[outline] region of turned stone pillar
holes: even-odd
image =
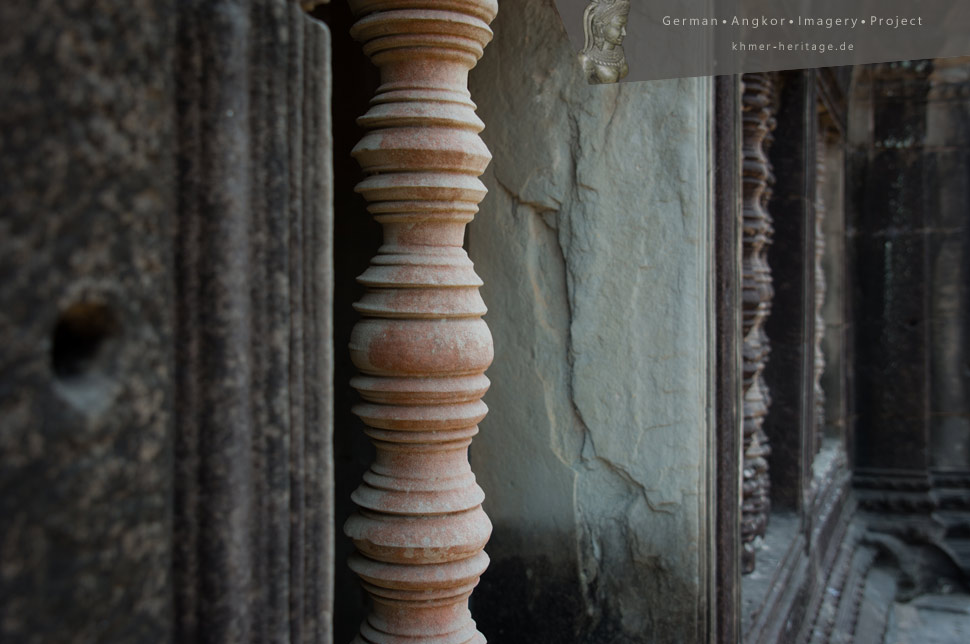
[[[770,348],[763,324],[769,313],[772,294],[771,276],[765,253],[771,236],[771,219],[766,208],[768,186],[771,175],[765,146],[772,124],[771,106],[772,84],[770,75],[765,73],[743,75],[744,89],[742,100],[743,122],[743,260],[742,289],[743,311],[743,395],[744,407],[743,430],[742,533],[742,571],[746,573],[754,570],[756,539],[764,536],[770,505],[770,486],[767,457],[770,453],[767,437],[762,429],[769,402],[767,389],[762,375]]]
[[[825,418],[825,396],[822,384],[822,378],[825,368],[823,345],[826,329],[823,311],[826,295],[826,282],[823,262],[826,246],[824,227],[825,211],[825,201],[824,196],[826,173],[827,131],[823,122],[818,125],[816,148],[815,214],[814,279],[815,286],[814,299],[815,332],[814,337],[814,377],[813,381],[815,413],[814,451],[818,452],[821,447],[824,436]]]
[[[467,90],[467,76],[493,35],[488,25],[498,11],[495,0],[436,1],[406,0],[350,0],[358,20],[351,32],[381,71],[381,83],[369,110],[358,122],[369,131],[352,152],[368,177],[356,187],[383,228],[384,242],[359,281],[368,289],[355,308],[364,318],[353,328],[349,350],[360,375],[351,381],[364,400],[353,411],[362,418],[378,454],[352,498],[361,509],[344,524],[358,551],[349,561],[374,603],[355,642],[386,643],[412,641],[452,643],[485,642],[468,613],[468,598],[489,561],[483,549],[492,527],[481,506],[484,496],[468,464],[467,449],[487,409],[480,399],[490,384],[483,374],[493,358],[492,336],[481,317],[486,310],[477,288],[482,284],[462,247],[464,232],[486,191],[479,178],[492,157],[478,135],[483,128]]]

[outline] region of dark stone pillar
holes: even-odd
[[[156,0],[0,3],[0,262],[0,642],[166,642],[172,638],[172,544],[174,364],[173,331],[175,297],[172,240],[176,220],[174,61],[175,2]]]
[[[175,597],[177,622],[176,642],[330,642],[333,545],[331,428],[332,400],[331,296],[332,292],[329,84],[329,36],[325,27],[306,18],[296,3],[279,0],[221,0],[186,4],[180,15],[177,72],[179,102],[179,214],[177,236],[178,331],[176,433]]]
[[[970,67],[970,57],[935,61],[928,94],[926,143],[922,150],[927,228],[928,329],[930,350],[929,361],[929,429],[931,466],[938,472],[970,474],[970,215]]]
[[[334,426],[341,428],[333,436],[335,525],[339,535],[335,543],[335,565],[333,571],[334,586],[342,590],[334,596],[333,641],[343,644],[352,641],[367,613],[368,600],[357,576],[345,563],[355,550],[351,540],[342,536],[339,531],[356,508],[351,496],[374,458],[374,447],[361,429],[363,423],[350,410],[361,398],[349,384],[356,372],[347,349],[352,329],[360,317],[352,306],[365,291],[354,279],[363,273],[382,242],[382,228],[366,210],[366,201],[353,189],[364,175],[350,153],[364,133],[355,120],[367,111],[371,99],[380,83],[379,72],[349,33],[355,20],[348,3],[332,1],[315,8],[313,15],[326,22],[331,32],[333,51],[340,52],[340,63],[332,68],[333,95],[340,97],[332,105],[334,204],[333,228],[335,239],[348,241],[335,245],[333,259],[334,281],[333,303],[334,385]]]
[[[330,87],[329,34],[288,0],[220,0],[209,2],[84,0],[76,2],[3,3],[0,12],[0,320],[0,642],[331,642],[333,569],[332,426]]]
[[[856,117],[856,124],[868,124],[869,136],[860,141],[861,132],[852,134],[856,142],[850,158],[848,230],[853,282],[849,287],[854,334],[854,388],[856,485],[891,492],[890,497],[878,496],[877,507],[867,492],[862,497],[864,505],[886,509],[916,509],[927,505],[929,454],[930,338],[928,302],[931,225],[925,182],[928,168],[925,155],[927,96],[932,65],[929,61],[877,65],[870,69],[867,119]]]

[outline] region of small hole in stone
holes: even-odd
[[[72,305],[61,314],[53,332],[52,353],[52,364],[55,374],[62,379],[75,377],[85,374],[94,366],[103,350],[106,342],[119,331],[117,321],[111,310],[102,303],[92,302],[80,302]]]

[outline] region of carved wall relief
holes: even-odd
[[[584,47],[579,54],[579,59],[589,84],[615,83],[626,76],[628,72],[628,66],[622,45],[626,32],[625,28],[630,8],[630,0],[591,0],[584,13]]]

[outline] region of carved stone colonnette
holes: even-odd
[[[492,527],[481,506],[484,496],[468,464],[467,449],[487,409],[480,399],[490,384],[484,373],[494,357],[491,335],[481,316],[487,311],[477,289],[482,284],[462,247],[465,225],[471,221],[486,190],[478,178],[492,157],[478,135],[485,125],[475,116],[466,78],[493,35],[488,25],[497,13],[496,0],[350,0],[358,20],[351,32],[381,71],[381,84],[360,124],[369,131],[352,152],[368,177],[356,187],[383,228],[383,244],[359,280],[368,290],[355,307],[364,318],[353,328],[350,351],[360,375],[351,382],[365,401],[355,408],[377,450],[376,459],[352,497],[361,508],[344,526],[359,552],[349,561],[374,603],[356,641],[378,644],[411,641],[457,644],[485,641],[468,611],[468,598],[489,563],[483,549]]]
[[[814,439],[816,452],[820,449],[824,438],[825,416],[825,394],[821,384],[821,380],[825,369],[823,346],[826,330],[823,310],[826,294],[826,282],[823,261],[826,245],[824,228],[825,212],[825,203],[824,194],[826,175],[826,155],[828,136],[825,120],[820,118],[816,147],[815,228],[814,280],[815,286],[814,312],[815,318],[814,359],[814,398],[816,426]]]
[[[773,293],[766,251],[772,232],[771,219],[765,207],[771,172],[765,147],[772,125],[772,79],[768,73],[750,73],[743,76],[744,90],[742,98],[743,142],[743,272],[742,276],[743,324],[743,392],[744,408],[743,431],[742,531],[742,573],[754,571],[756,539],[764,536],[770,507],[770,485],[767,457],[770,453],[767,437],[762,428],[769,404],[768,392],[762,376],[770,348],[764,327]]]

